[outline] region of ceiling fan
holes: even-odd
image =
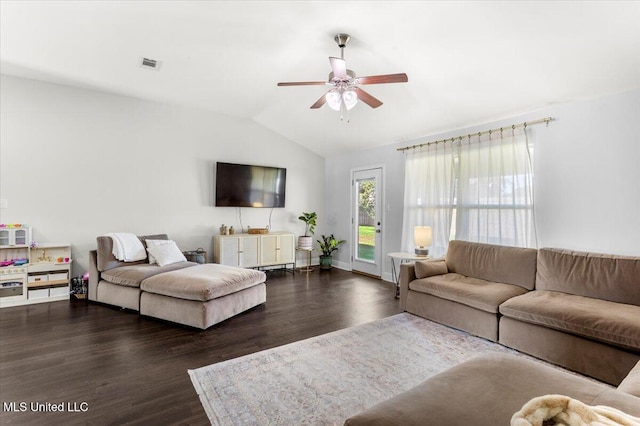
[[[286,82],[280,82],[277,86],[296,86],[319,85],[328,85],[333,87],[314,103],[310,108],[315,109],[320,108],[326,103],[333,109],[337,111],[348,110],[352,109],[357,103],[360,100],[371,107],[376,108],[382,105],[381,101],[359,87],[360,85],[394,83],[408,82],[408,76],[404,73],[359,77],[351,70],[347,69],[344,57],[344,50],[350,39],[349,34],[336,34],[334,38],[341,50],[341,58],[333,57],[329,57],[332,71],[329,74],[328,81]]]

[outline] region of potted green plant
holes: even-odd
[[[332,253],[338,249],[340,245],[346,242],[345,240],[339,240],[335,238],[333,234],[329,236],[321,235],[322,240],[316,240],[319,244],[322,254],[320,257],[320,269],[331,269],[332,261]]]
[[[304,236],[298,236],[298,248],[302,249],[311,250],[313,247],[313,241],[312,236],[314,233],[317,220],[317,216],[316,212],[303,212],[303,214],[297,218],[305,223],[305,231]]]

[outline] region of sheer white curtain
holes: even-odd
[[[454,193],[454,147],[449,143],[437,143],[423,148],[406,151],[405,168],[405,182],[404,211],[402,241],[402,251],[413,252],[415,247],[413,237],[414,227],[418,225],[431,226],[433,234],[433,242],[430,248],[430,257],[442,257],[446,252],[450,238]]]
[[[531,151],[525,128],[516,129],[510,128],[480,136],[470,136],[462,139],[458,160],[456,204],[455,238],[468,241],[523,247],[537,247],[533,205],[533,181]]]

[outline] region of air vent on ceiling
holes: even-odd
[[[144,57],[141,60],[141,67],[149,69],[157,70],[160,68],[161,62],[156,60]]]

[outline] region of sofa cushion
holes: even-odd
[[[640,306],[640,257],[634,257],[598,254],[546,248],[539,249],[536,282],[536,289],[555,291]]]
[[[640,398],[636,396],[614,389],[608,389],[602,393],[592,401],[590,405],[597,406],[613,407],[616,409],[621,411],[627,415],[632,415],[636,417],[640,417]]]
[[[537,290],[508,300],[500,306],[500,314],[521,321],[546,327],[628,349],[640,351],[640,307],[631,305],[557,292]]]
[[[134,262],[124,262],[117,260],[113,254],[113,241],[111,237],[105,236],[100,236],[96,238],[97,246],[97,268],[100,272],[119,267],[129,265],[142,264],[147,262],[147,259]],[[159,234],[157,235],[141,236],[137,237],[142,241],[144,247],[146,248],[145,239],[160,240],[165,240],[169,237],[165,234]]]
[[[536,274],[536,267],[537,249],[510,247],[454,240],[450,242],[445,258],[449,273],[453,272],[470,277],[479,278],[488,281],[517,285],[530,290],[534,289]]]
[[[348,419],[344,424],[349,426],[398,425],[408,426],[437,425],[464,425],[485,426],[508,425],[513,414],[532,398],[547,394],[563,394],[579,400],[588,405],[608,404],[635,416],[640,415],[640,399],[612,389],[608,386],[580,376],[534,361],[506,354],[493,354],[481,356],[453,367],[392,398],[379,403]],[[605,400],[601,395],[609,395]]]
[[[468,277],[454,273],[429,277],[412,281],[409,285],[410,290],[429,294],[440,298],[449,300],[469,306],[491,313],[498,313],[498,308],[501,303],[508,299],[525,293],[528,290],[516,285],[506,284],[487,281],[481,279]]]
[[[160,266],[156,264],[138,264],[119,267],[107,270],[101,274],[102,279],[115,284],[132,287],[140,287],[141,282],[145,279],[158,274],[197,265],[196,263],[190,262],[181,262],[164,266]]]
[[[144,280],[141,284],[141,290],[151,293],[188,300],[207,301],[233,293],[256,285],[265,282],[266,274],[261,271],[233,267],[217,264],[199,264],[188,269],[155,275]]]
[[[448,269],[444,260],[422,260],[415,262],[415,274],[418,279],[424,278],[436,275],[440,275],[448,273]]]
[[[635,396],[640,397],[640,362],[638,362],[634,368],[630,372],[623,380],[618,387],[618,390]]]

